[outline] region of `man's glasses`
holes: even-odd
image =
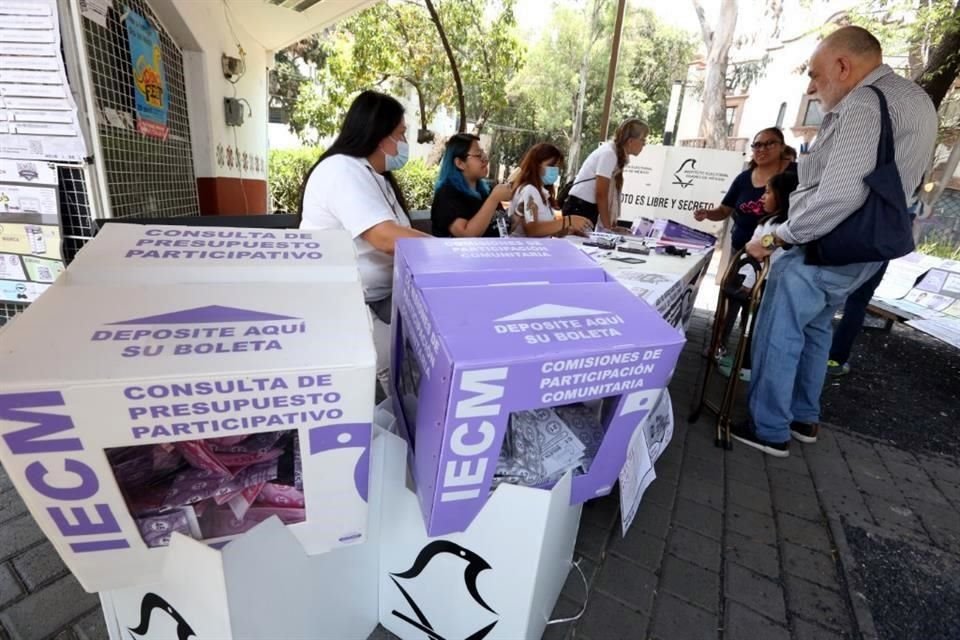
[[[473,154],[474,153],[469,153],[468,152],[467,157],[473,157],[477,158],[481,160],[481,162],[485,162],[489,159],[487,154],[485,153]]]
[[[751,144],[751,148],[755,150],[766,149],[770,148],[779,144],[782,144],[778,141],[768,141],[764,142],[756,142]]]

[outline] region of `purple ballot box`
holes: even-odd
[[[430,537],[465,530],[489,498],[497,480],[547,489],[572,470],[571,505],[609,493],[624,463],[630,436],[650,411],[672,374],[684,340],[654,309],[615,282],[542,283],[495,286],[419,288],[414,278],[406,278],[397,292],[395,362],[398,421],[411,446],[414,480]],[[582,435],[596,432],[588,423],[591,412],[603,436],[598,445]],[[511,470],[519,469],[534,481],[516,482]]]

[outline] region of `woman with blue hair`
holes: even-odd
[[[483,181],[490,169],[487,154],[481,149],[478,136],[458,132],[447,141],[436,184],[434,198],[431,209],[432,232],[435,237],[499,237],[508,235],[507,218],[499,204],[503,201],[509,201],[514,193],[510,184],[499,184],[491,190]]]

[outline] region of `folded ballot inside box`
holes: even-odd
[[[289,526],[310,554],[364,541],[375,355],[359,283],[242,284],[88,287],[54,286],[0,337],[5,366],[0,371],[0,423],[4,429],[0,460],[39,524],[82,585],[91,591],[143,582],[158,571],[174,531],[205,541],[225,541],[274,515]]]
[[[395,350],[398,392],[404,394],[397,420],[412,446],[413,477],[430,536],[465,530],[499,482],[548,488],[567,471],[574,470],[571,499],[575,503],[609,493],[624,463],[631,435],[649,413],[672,374],[685,339],[652,308],[617,283],[576,283],[503,287],[408,288],[405,306],[398,311],[403,324]]]
[[[126,283],[145,284],[221,282],[304,282],[359,281],[354,244],[348,232],[290,229],[265,229],[222,227],[201,227],[112,223],[106,225],[79,252],[63,276],[63,282],[74,284]]]

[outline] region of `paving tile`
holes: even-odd
[[[597,562],[601,560],[605,552],[607,542],[611,531],[588,525],[582,524],[579,529],[575,547],[576,552],[580,555]]]
[[[619,492],[615,491],[611,494],[595,500],[591,500],[584,503],[580,522],[601,528],[610,529],[618,518],[619,514]]]
[[[25,515],[7,522],[3,525],[0,537],[0,561],[17,554],[43,539],[44,535],[36,525],[31,516]]]
[[[721,512],[683,498],[678,498],[675,513],[674,521],[678,524],[720,541],[722,526],[722,516]]]
[[[4,606],[11,601],[23,595],[24,591],[16,578],[14,573],[8,564],[2,564],[0,567],[0,607]]]
[[[820,503],[815,493],[809,493],[787,489],[782,486],[775,485],[773,489],[773,500],[776,510],[804,519],[814,521],[819,521],[823,519],[823,515]]]
[[[699,534],[684,527],[673,527],[667,542],[667,552],[713,572],[719,572],[721,561],[721,546],[719,542],[711,538]]]
[[[657,583],[657,576],[652,572],[625,562],[608,559],[601,568],[595,584],[594,593],[601,592],[640,612],[649,613]]]
[[[761,489],[742,482],[728,479],[727,484],[727,497],[730,502],[755,511],[772,516],[773,514],[771,496],[769,490],[765,488]]]
[[[56,578],[66,574],[68,570],[53,547],[49,542],[45,541],[14,558],[12,562],[17,572],[29,590],[33,591],[42,584]]]
[[[954,553],[960,555],[960,512],[949,506],[916,500],[918,501],[909,501],[910,508],[917,514],[925,529],[937,546]]]
[[[14,490],[0,492],[0,523],[10,520],[27,512],[27,508],[20,496],[18,492]]]
[[[98,600],[96,596],[83,591],[78,582],[71,576],[66,576],[30,596],[19,601],[0,613],[0,620],[15,640],[35,640],[52,635],[67,626],[69,622],[77,618],[97,606]]]
[[[74,630],[80,640],[102,640],[108,637],[108,633],[102,611],[97,608],[84,617],[74,625]]]
[[[593,593],[583,618],[578,622],[575,633],[577,638],[587,638],[595,640],[606,640],[636,638],[644,638],[648,622],[648,617],[601,593]]]
[[[918,516],[906,502],[896,503],[874,496],[866,496],[865,500],[878,525],[885,530],[895,533],[908,533],[923,539],[928,539],[927,534]]]
[[[650,634],[661,640],[716,640],[718,635],[718,619],[716,615],[698,608],[687,602],[667,593],[662,593],[658,596]],[[594,639],[597,640],[632,640],[643,636],[637,635],[627,636],[608,636]]]
[[[626,537],[621,537],[620,532],[614,532],[609,548],[610,553],[618,558],[624,558],[652,571],[658,571],[664,551],[665,541],[644,532],[636,527],[631,527]]]
[[[674,556],[666,555],[663,565],[660,588],[712,612],[716,612],[718,608],[719,575],[710,571]]]
[[[828,552],[833,548],[829,536],[826,522],[811,522],[786,514],[779,514],[778,519],[781,538],[786,541],[823,552]]]
[[[639,507],[631,529],[637,529],[643,532],[660,539],[665,539],[671,523],[671,511],[655,504],[642,501]]]
[[[850,629],[853,624],[844,599],[840,594],[792,575],[785,576],[787,604],[791,614],[836,630],[844,631]]]
[[[926,472],[933,478],[947,481],[955,485],[960,485],[960,466],[945,459],[929,456],[924,456],[921,460],[922,465]]]
[[[583,557],[579,557],[577,561],[583,574],[583,578],[575,567],[572,566],[562,589],[561,594],[575,601],[582,602],[587,595],[584,591],[584,579],[586,579],[587,589],[591,588],[595,580],[598,569],[598,563]]]
[[[756,541],[732,531],[728,531],[725,539],[726,559],[731,560],[756,572],[773,579],[778,579],[780,575],[779,557],[776,547],[767,545]]]
[[[6,491],[13,488],[13,485],[8,475],[4,469],[0,466],[0,491]]]
[[[778,583],[750,570],[728,561],[726,565],[725,578],[725,596],[742,604],[757,612],[761,613],[779,624],[786,625],[786,611],[782,588]]]
[[[706,481],[701,477],[693,475],[687,475],[685,471],[679,482],[678,496],[718,510],[723,510],[723,486],[721,482]]]
[[[744,536],[758,542],[771,545],[776,545],[777,539],[775,522],[772,517],[735,504],[727,504],[726,517],[727,528]]]
[[[724,468],[723,450],[715,448],[711,442],[709,452],[696,451],[688,444],[684,462],[682,477],[694,476],[715,484],[722,485]]]
[[[728,462],[726,470],[726,477],[728,481],[733,480],[752,486],[759,489],[769,491],[769,479],[763,466],[762,458],[760,461],[755,463],[751,462],[739,463]],[[747,449],[747,447],[738,447],[741,449]],[[763,455],[758,450],[757,455]],[[750,449],[752,452],[757,450]]]
[[[897,486],[900,492],[908,501],[917,500],[936,504],[949,507],[950,503],[939,487],[929,480],[915,481],[903,480],[899,480]]]
[[[835,561],[832,555],[808,549],[785,541],[781,546],[784,570],[789,573],[828,588],[839,591],[841,587],[838,580]]]
[[[550,617],[551,620],[558,620],[572,618],[581,613],[582,602],[577,602],[561,595],[555,605]],[[541,640],[564,640],[572,635],[574,628],[578,621],[567,622],[552,624],[547,626]],[[371,637],[366,640],[373,640]]]
[[[732,639],[757,640],[790,640],[791,636],[788,629],[751,610],[736,602],[729,602],[726,608],[726,614],[725,637]]]
[[[643,496],[643,502],[649,502],[668,510],[672,510],[675,498],[677,494],[677,486],[671,482],[661,481],[659,476],[651,484]]]
[[[853,475],[855,481],[857,485],[865,495],[879,497],[892,502],[902,502],[904,497],[898,486],[900,483],[890,476],[885,474],[879,476],[868,471],[860,470],[854,470]]]
[[[794,640],[846,640],[847,636],[842,636],[819,625],[804,620],[799,618],[794,618],[793,622],[794,628]]]
[[[790,456],[785,458],[779,458],[769,457],[766,461],[768,473],[771,478],[775,478],[780,472],[786,472],[798,475],[808,475],[809,471],[803,453],[804,447],[795,441],[791,443],[790,452]]]

